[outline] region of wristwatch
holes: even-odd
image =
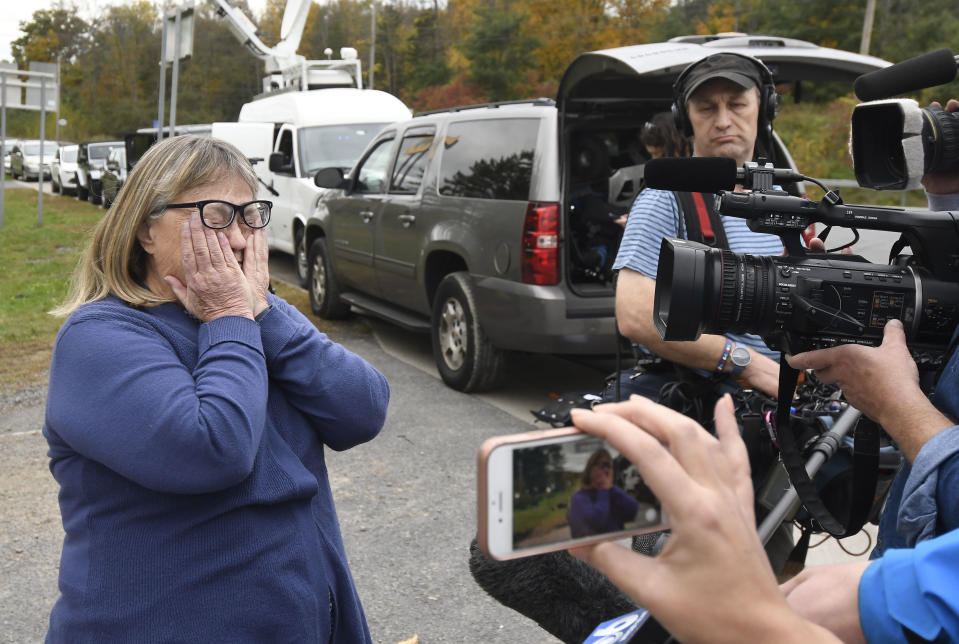
[[[751,362],[751,355],[747,347],[737,346],[730,352],[730,360],[733,364],[730,374],[735,377],[740,375],[743,371]]]

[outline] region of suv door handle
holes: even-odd
[[[414,223],[416,218],[415,215],[408,213],[403,213],[398,216],[398,218],[404,228],[409,228],[413,222]]]
[[[371,211],[360,211],[359,214],[360,218],[362,219],[364,223],[369,223],[375,214]]]

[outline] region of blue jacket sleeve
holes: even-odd
[[[271,381],[283,389],[286,399],[306,417],[323,443],[335,450],[344,450],[370,440],[378,434],[384,423],[389,399],[389,386],[384,376],[364,360],[322,334],[306,317],[282,299],[270,296],[271,309],[258,320]]]
[[[959,529],[921,543],[912,549],[891,549],[866,569],[860,581],[858,602],[861,622],[866,639],[870,644],[907,642],[903,628],[908,629],[928,642],[959,642],[959,564]]]
[[[192,373],[181,361],[168,341],[151,326],[131,320],[85,318],[67,323],[57,339],[51,364],[46,427],[73,451],[102,464],[138,484],[157,491],[179,493],[203,493],[226,489],[250,475],[265,425],[268,383],[266,366],[256,323],[241,317],[224,317],[200,326],[196,365]],[[70,455],[58,453],[52,442],[51,458]]]
[[[911,545],[959,527],[959,427],[954,426],[939,432],[922,447],[912,465],[905,483],[898,512],[897,531],[907,544]]]

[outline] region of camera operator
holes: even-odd
[[[601,405],[591,410],[572,410],[574,424],[581,430],[604,439],[635,464],[669,516],[673,535],[659,556],[651,559],[611,541],[575,549],[570,552],[594,566],[640,605],[644,606],[679,640],[688,643],[767,642],[787,643],[838,642],[823,626],[833,630],[845,641],[863,641],[860,612],[871,642],[959,642],[959,623],[956,607],[959,578],[959,529],[921,544],[916,548],[890,551],[876,562],[857,562],[858,572],[845,570],[848,583],[833,587],[823,582],[817,589],[821,605],[837,619],[855,623],[859,637],[816,618],[779,592],[755,530],[749,460],[736,423],[730,398],[723,397],[715,408],[716,438],[693,420],[636,395],[627,402]]]
[[[878,544],[871,557],[887,561],[881,569],[864,562],[809,568],[782,587],[791,605],[802,615],[830,629],[846,641],[886,641],[906,628],[933,642],[945,620],[955,623],[959,614],[959,592],[954,579],[959,571],[954,553],[949,570],[944,570],[944,560],[934,558],[941,553],[925,541],[946,533],[959,539],[959,388],[959,357],[955,352],[959,331],[955,331],[947,363],[929,399],[920,388],[918,370],[909,353],[902,324],[896,320],[888,322],[881,347],[846,345],[787,357],[792,366],[799,369],[814,369],[821,380],[838,383],[848,401],[882,426],[902,449],[906,461],[893,484],[880,522]],[[959,174],[928,174],[922,177],[931,210],[959,210]],[[952,594],[933,603],[919,587],[932,578],[942,578],[946,572],[953,575]],[[946,111],[959,111],[959,101],[949,100]]]
[[[682,237],[690,239],[684,219],[690,216],[680,202],[680,195],[669,191],[645,189],[633,204],[614,267],[619,272],[616,293],[616,317],[620,333],[663,359],[710,374],[732,374],[752,387],[775,397],[778,389],[778,356],[769,350],[757,335],[704,335],[693,342],[663,342],[653,324],[653,303],[661,238]],[[719,53],[693,63],[684,70],[674,85],[674,111],[679,129],[692,137],[693,156],[730,156],[740,165],[752,160],[757,151],[757,137],[768,138],[775,113],[775,88],[770,71],[757,59],[737,54]],[[780,255],[784,250],[778,236],[751,232],[743,218],[713,216],[722,230],[714,231],[717,239],[725,238],[730,251],[760,255]],[[673,377],[650,372],[632,378],[626,391],[657,400],[661,387]],[[711,206],[712,198],[702,199]]]

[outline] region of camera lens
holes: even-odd
[[[714,261],[720,263],[722,279],[714,314],[709,317],[703,330],[708,333],[759,333],[774,326],[774,296],[775,266],[771,257],[756,256],[745,254],[740,255],[724,250],[715,252]]]
[[[761,334],[776,327],[774,290],[775,280],[775,266],[773,258],[749,255],[741,255],[681,239],[664,239],[662,243],[654,301],[654,323],[663,340],[680,341],[696,340],[702,333],[750,333]]]
[[[948,112],[938,107],[922,108],[925,121],[923,128],[924,166],[925,172],[954,172],[959,169],[959,114]]]

